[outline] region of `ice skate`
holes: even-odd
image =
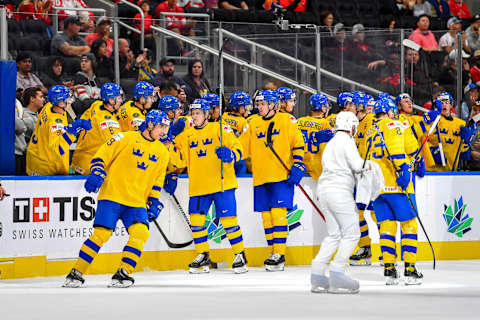
[[[285,257],[284,255],[276,254],[272,254],[264,263],[267,271],[284,271]]]
[[[386,285],[398,285],[399,281],[399,275],[396,269],[395,270],[395,265],[391,263],[386,263],[385,265],[384,274],[386,281]]]
[[[312,272],[311,279],[311,292],[316,293],[326,293],[329,288],[329,279],[327,276],[318,274],[313,274]]]
[[[122,269],[118,269],[116,273],[112,276],[112,281],[109,287],[122,288],[131,287],[134,283],[134,279],[130,276],[129,275],[125,269],[121,268]]]
[[[405,263],[405,269],[404,273],[405,279],[405,285],[418,285],[422,284],[423,277],[422,273],[421,273],[416,269],[415,264],[409,263]]]
[[[194,261],[190,264],[189,265],[189,272],[193,274],[206,273],[210,272],[209,271],[209,267],[211,263],[208,252],[205,252],[198,254]]]
[[[84,279],[79,271],[75,269],[72,269],[70,273],[67,275],[64,284],[63,283],[62,287],[74,288],[77,288],[82,286],[85,280]]]
[[[240,253],[236,254],[234,260],[232,264],[232,268],[234,272],[234,273],[238,274],[242,273],[246,273],[248,271],[247,262],[247,260],[244,251],[243,251]]]
[[[371,264],[371,258],[372,256],[371,251],[371,247],[369,246],[363,246],[365,247],[360,247],[350,258],[350,265],[353,266],[370,266]]]
[[[328,293],[337,293],[354,294],[359,292],[359,281],[351,278],[344,273],[340,272],[330,271],[329,284]]]

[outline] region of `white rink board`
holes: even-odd
[[[70,258],[76,257],[81,244],[91,234],[93,227],[93,210],[96,206],[96,195],[86,193],[83,187],[84,179],[77,177],[51,180],[43,180],[36,178],[29,180],[13,180],[3,179],[2,184],[11,196],[0,202],[0,258],[35,256],[45,256],[49,259]],[[480,175],[429,175],[422,179],[417,179],[417,199],[420,215],[432,241],[480,241],[480,198],[478,194]],[[253,213],[253,198],[252,179],[248,177],[238,178],[239,188],[236,193],[238,217],[246,247],[265,247],[266,243],[260,213]],[[304,210],[300,220],[300,225],[290,232],[287,245],[292,246],[304,246],[319,245],[326,234],[325,225],[301,192],[296,187],[295,202],[299,210]],[[183,220],[173,201],[163,193],[162,198],[165,208],[158,221],[171,240],[182,242],[189,240],[190,235]],[[461,238],[447,231],[447,226],[443,218],[444,204],[453,206],[453,201],[462,197],[467,207],[466,212],[473,220],[470,230]],[[118,223],[113,237],[102,247],[102,252],[121,252],[128,238],[128,234],[122,224]],[[145,251],[161,251],[170,250],[153,225],[150,225],[150,237],[145,247]],[[180,177],[176,195],[185,211],[188,211],[188,179]],[[302,184],[308,193],[314,198],[315,182],[312,178],[303,178]],[[224,239],[219,243],[209,241],[212,249],[229,248],[228,240]],[[378,242],[378,235],[375,231],[371,233],[373,242]],[[424,237],[419,227],[419,241],[425,241]],[[193,244],[184,249],[193,249]]]

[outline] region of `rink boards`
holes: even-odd
[[[4,279],[58,275],[65,274],[72,266],[82,243],[92,232],[97,197],[83,190],[84,177],[30,177],[20,178],[2,177],[2,184],[11,196],[0,202],[0,277]],[[480,259],[480,192],[479,174],[463,173],[436,173],[417,180],[417,201],[421,218],[432,242],[438,260]],[[326,231],[324,223],[301,192],[296,188],[294,209],[288,215],[290,233],[288,239],[287,264],[294,265],[309,264],[318,250]],[[246,176],[238,178],[239,188],[236,193],[239,224],[242,230],[248,260],[251,266],[261,266],[268,253],[265,241],[261,215],[253,212],[253,190],[251,177]],[[164,270],[185,269],[195,256],[193,244],[183,249],[170,249],[152,224],[149,238],[137,270]],[[113,272],[118,266],[122,249],[128,238],[125,228],[119,223],[109,242],[105,245],[90,269],[89,273],[102,273]],[[185,221],[174,202],[163,193],[164,210],[158,221],[171,242],[182,243],[192,239]],[[207,217],[207,226],[213,261],[230,263],[233,258],[228,241],[212,207]],[[184,210],[188,212],[188,178],[179,178],[176,194]],[[419,260],[432,260],[432,255],[419,226]],[[379,256],[378,231],[367,213],[375,258]],[[302,183],[307,192],[313,196],[316,182],[310,178],[303,178]]]

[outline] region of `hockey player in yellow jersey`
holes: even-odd
[[[193,123],[190,117],[183,116],[183,112],[182,107],[180,101],[177,97],[167,95],[160,98],[159,105],[159,109],[168,115],[168,117],[171,122],[169,131],[168,136],[172,140],[182,132],[185,128],[189,128],[193,126]]]
[[[306,172],[316,180],[320,177],[322,170],[322,164],[321,162],[323,150],[326,144],[333,136],[333,131],[329,129],[326,129],[327,125],[326,118],[330,109],[329,101],[326,95],[318,93],[311,96],[309,100],[309,105],[311,108],[311,115],[297,119],[297,125],[303,136],[306,148],[305,147],[304,163],[306,167]]]
[[[26,161],[26,171],[28,175],[68,175],[69,171],[69,154],[70,146],[82,131],[91,129],[91,125],[89,120],[79,119],[70,124],[67,123],[67,118],[65,110],[70,103],[70,92],[68,88],[62,85],[57,85],[50,88],[48,92],[48,98],[49,102],[43,108],[39,115],[27,150]]]
[[[281,87],[276,90],[279,99],[277,107],[278,108],[280,112],[284,112],[292,114],[296,104],[296,95],[294,91],[290,88],[286,87]]]
[[[65,280],[64,287],[80,287],[84,282],[83,276],[99,252],[104,243],[108,241],[120,219],[129,233],[129,240],[123,249],[121,262],[117,271],[112,278],[111,287],[128,287],[134,284],[134,280],[130,275],[134,270],[141,256],[144,245],[149,236],[149,222],[157,219],[164,206],[159,200],[169,159],[169,152],[159,139],[167,133],[169,124],[167,116],[159,110],[152,110],[146,116],[145,122],[140,125],[139,131],[121,132],[116,134],[108,141],[100,147],[91,162],[91,173],[86,180],[85,187],[87,192],[99,192],[97,209],[93,226],[93,233],[81,246],[78,258]]]
[[[83,175],[90,175],[90,162],[97,151],[105,142],[110,140],[114,135],[120,132],[120,126],[118,120],[118,116],[117,112],[122,103],[122,89],[117,85],[113,83],[107,83],[102,86],[100,92],[102,103],[94,102],[94,107],[89,110],[88,114],[81,115],[89,118],[93,128],[80,136],[77,142],[77,146],[72,157],[72,169],[77,173]]]
[[[190,106],[194,127],[184,130],[174,141],[176,146],[184,161],[183,166],[188,167],[189,183],[189,211],[191,225],[197,256],[189,266],[190,273],[196,273],[209,272],[209,246],[207,240],[207,230],[205,225],[206,217],[211,206],[214,202],[216,215],[223,227],[235,255],[232,266],[235,273],[243,273],[247,271],[247,262],[244,250],[242,233],[237,218],[235,191],[238,187],[233,164],[243,158],[243,151],[240,143],[229,126],[225,125],[221,129],[219,123],[214,123],[207,121],[210,110],[210,105],[205,99],[195,99]],[[222,139],[220,139],[220,130],[222,130]]]
[[[210,105],[211,109],[210,110],[209,119],[207,119],[211,122],[215,122],[219,121],[220,115],[220,98],[217,94],[211,93],[206,93],[206,94],[202,96],[202,99],[207,101]]]
[[[353,112],[356,116],[356,107],[353,101],[353,94],[352,94],[348,92],[341,92],[337,97],[337,105],[339,109],[339,113],[341,111],[348,111]],[[338,114],[330,114],[327,118],[327,128],[332,130],[335,129],[335,119],[337,115]]]
[[[154,100],[154,96],[155,90],[152,84],[142,81],[137,83],[134,87],[133,92],[133,100],[128,101],[122,105],[118,112],[119,116],[119,122],[121,127],[121,131],[128,131],[137,130],[140,124],[145,120],[145,116],[151,107]]]
[[[293,207],[294,186],[299,184],[305,171],[304,158],[304,140],[300,131],[297,126],[295,117],[289,114],[276,111],[278,99],[276,92],[269,90],[262,90],[255,99],[258,110],[258,116],[254,116],[245,128],[240,138],[244,149],[245,157],[251,157],[254,192],[254,212],[261,212],[268,246],[272,249],[272,254],[265,262],[266,270],[271,271],[280,271],[284,269],[286,246],[288,231],[287,210]],[[290,173],[285,169],[266,144],[267,129],[273,122],[272,136],[273,146],[283,163],[290,168]]]
[[[380,243],[384,264],[384,275],[388,286],[398,284],[398,274],[395,268],[396,251],[395,246],[395,237],[397,230],[397,221],[401,224],[402,235],[401,241],[405,265],[404,275],[406,285],[421,283],[423,276],[415,267],[417,252],[417,224],[415,212],[410,203],[406,193],[415,194],[411,180],[411,171],[408,155],[415,153],[417,149],[417,144],[405,139],[405,127],[398,121],[390,118],[394,116],[391,108],[392,100],[382,99],[375,103],[375,112],[377,120],[372,127],[366,132],[365,141],[371,147],[366,159],[372,160],[379,164],[385,180],[385,188],[373,204],[377,220],[380,224]]]

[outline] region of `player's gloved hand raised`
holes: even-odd
[[[97,193],[100,188],[102,185],[106,176],[106,172],[100,169],[94,169],[88,177],[86,181],[84,186],[86,191],[90,193]]]
[[[173,138],[180,134],[184,129],[185,127],[185,120],[184,118],[180,118],[176,123],[170,125],[169,130],[169,135],[173,137]]]
[[[461,126],[460,129],[460,136],[465,143],[469,144],[472,137],[474,133],[474,132],[473,128],[470,128],[465,126]]]
[[[425,164],[423,156],[418,160],[417,160],[415,164],[416,168],[416,175],[421,178],[425,176],[426,167]]]
[[[396,180],[397,184],[404,190],[408,187],[409,183],[410,183],[411,175],[408,164],[405,163],[400,166],[400,170],[398,173],[399,175]]]
[[[178,175],[175,173],[170,173],[165,176],[164,186],[164,190],[169,194],[172,195],[175,193],[177,186],[178,179]]]
[[[217,147],[216,150],[217,157],[222,161],[228,163],[230,163],[234,161],[235,160],[235,156],[232,150],[224,146],[220,147]]]
[[[430,124],[434,122],[434,121],[440,114],[440,112],[436,110],[432,110],[427,113],[424,113],[423,116],[424,120],[426,124]]]
[[[301,162],[294,162],[290,170],[290,174],[286,182],[294,185],[298,185],[303,177],[304,173],[306,169],[305,165]]]
[[[78,119],[73,122],[69,125],[63,128],[68,133],[72,135],[77,135],[83,130],[90,130],[92,127],[90,120],[82,119]]]
[[[328,142],[329,141],[333,138],[334,134],[334,132],[333,131],[329,129],[325,129],[314,133],[312,137],[313,137],[312,141],[311,141],[314,146],[318,146],[322,143]]]
[[[159,201],[159,199],[151,197],[148,197],[148,207],[147,212],[149,221],[152,221],[157,219],[164,207],[163,203]]]

